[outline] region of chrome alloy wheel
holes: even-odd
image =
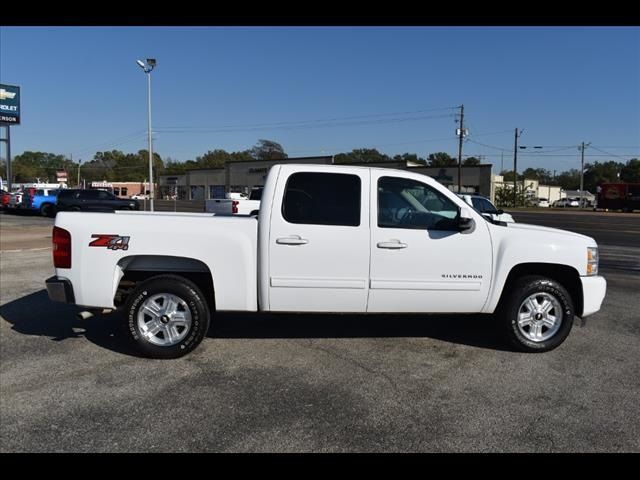
[[[137,320],[138,327],[141,334],[147,341],[155,345],[162,346],[171,346],[176,344],[185,338],[191,328],[192,320],[191,312],[186,302],[178,296],[168,293],[162,293],[151,296],[145,300],[138,311]]]
[[[556,297],[546,292],[541,292],[528,296],[522,303],[518,311],[518,329],[523,336],[528,340],[535,342],[543,342],[554,336],[562,324],[563,314],[562,306]]]

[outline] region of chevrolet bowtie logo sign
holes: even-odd
[[[16,93],[14,92],[9,92],[2,88],[1,90],[0,88],[0,100],[10,99],[14,99],[16,95]]]
[[[6,84],[0,84],[0,124],[5,125],[20,125],[20,87]]]

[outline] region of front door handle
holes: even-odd
[[[280,238],[276,239],[276,243],[278,244],[287,245],[301,245],[308,244],[308,240],[301,237],[302,236],[295,235],[293,236]]]
[[[403,243],[398,240],[393,240],[389,241],[376,243],[378,248],[391,249],[402,249],[407,248],[408,245],[405,243]]]

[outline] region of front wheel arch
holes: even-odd
[[[565,288],[571,297],[575,311],[575,315],[579,317],[582,315],[584,303],[583,298],[582,284],[578,271],[573,267],[566,265],[546,263],[522,263],[514,266],[509,272],[502,289],[501,295],[496,307],[496,311],[502,306],[507,298],[512,286],[518,279],[528,275],[537,275],[548,278],[557,282]]]

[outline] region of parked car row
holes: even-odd
[[[557,208],[563,208],[572,207],[579,208],[581,204],[581,201],[579,197],[572,197],[570,198],[563,198],[553,202],[552,207]],[[594,203],[586,198],[582,198],[582,207],[592,207]]]
[[[47,189],[27,188],[22,191],[9,193],[3,191],[2,198],[2,207],[11,210],[31,211],[46,216],[53,217],[59,211],[102,211],[125,210],[140,210],[140,202],[136,199],[123,199],[119,198],[109,191],[94,189]]]

